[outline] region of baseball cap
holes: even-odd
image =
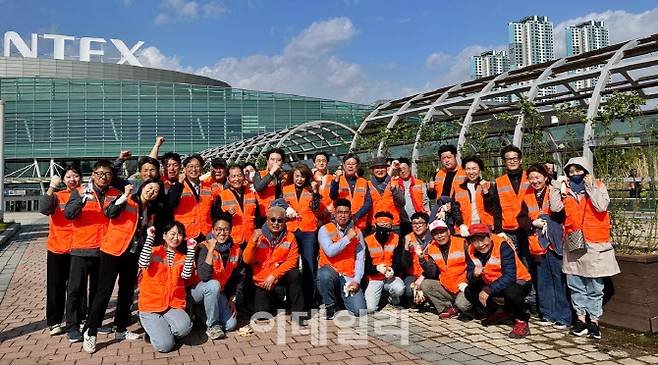
[[[371,167],[389,166],[388,165],[385,157],[380,156],[372,158]]]
[[[489,235],[491,232],[488,226],[484,224],[480,223],[476,223],[478,224],[474,224],[469,227],[469,238],[474,236]]]
[[[429,224],[429,231],[431,232],[435,230],[447,230],[448,228],[447,224],[442,220],[434,220],[433,222]]]
[[[221,158],[213,158],[211,161],[211,166],[216,167],[227,167],[227,163],[225,159]]]

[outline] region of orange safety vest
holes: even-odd
[[[456,170],[456,173],[453,179],[451,188],[449,196],[452,196],[457,186],[463,183],[467,178],[465,170],[458,166]],[[434,186],[437,193],[437,197],[439,197],[443,190],[443,186],[445,182],[445,179],[447,175],[447,171],[442,168],[436,174],[434,178],[435,183]]]
[[[253,271],[253,281],[257,287],[263,287],[264,280],[271,274],[280,279],[286,272],[297,267],[299,258],[297,244],[293,233],[288,231],[285,236],[276,246],[272,247],[271,243],[264,235],[260,235],[257,242],[254,243],[250,242],[249,245],[256,244],[256,252],[253,260],[250,265]],[[282,266],[288,270],[283,271],[278,268]]]
[[[120,191],[110,186],[105,194],[103,206],[101,206],[95,191],[93,191],[93,197],[87,200],[78,216],[73,221],[73,239],[71,242],[72,253],[78,250],[95,250],[99,248],[108,228],[109,220],[104,213],[105,209],[117,199],[121,195]],[[78,191],[82,197],[84,189],[79,186]]]
[[[225,190],[224,189],[224,186],[215,180],[213,176],[208,176],[208,177],[202,180],[202,182],[211,184],[210,185],[213,193],[213,199],[220,195],[221,191]]]
[[[502,229],[510,231],[517,230],[519,227],[517,217],[521,210],[521,203],[528,189],[532,189],[528,183],[525,171],[523,171],[518,191],[516,194],[507,173],[495,179],[502,215]]]
[[[395,205],[393,195],[389,188],[393,182],[393,180],[386,185],[386,187],[383,194],[380,193],[371,181],[368,181],[373,208],[369,212],[368,222],[372,225],[374,225],[374,214],[381,211],[390,212],[393,216],[393,221],[392,223],[393,227],[399,227],[400,223],[400,213],[398,207]],[[394,184],[398,184],[397,180]]]
[[[541,209],[537,204],[535,192],[533,188],[527,189],[524,197],[524,201],[527,206],[529,218],[534,221],[539,218],[540,215],[544,214],[548,215],[550,212],[549,204],[551,191],[551,186],[547,185]],[[542,255],[546,253],[546,249],[541,246],[537,233],[536,232],[528,236],[529,250],[532,255]]]
[[[585,241],[589,243],[605,243],[610,242],[610,219],[608,211],[602,212],[597,211],[586,193],[582,194],[579,202],[568,189],[567,196],[563,199],[566,218],[564,227],[565,229],[565,235],[577,230],[582,230]],[[601,187],[603,183],[599,180],[595,180],[595,187]]]
[[[223,211],[228,211],[232,206],[236,212],[232,217],[232,223],[231,236],[235,244],[237,245],[249,240],[252,236],[255,229],[255,214],[257,207],[257,202],[255,192],[249,187],[243,187],[243,204],[242,208],[236,199],[235,195],[231,189],[225,189],[220,193],[221,199],[221,206]]]
[[[185,255],[175,251],[173,266],[168,264],[167,253],[166,246],[162,245],[153,248],[150,265],[142,270],[138,303],[139,312],[154,312],[158,313],[163,312],[171,308],[180,309],[184,309],[186,305],[186,299],[185,280],[181,278],[184,267]]]
[[[461,184],[456,186],[454,196],[456,201],[460,204],[460,208],[465,226],[469,226],[473,224],[472,219],[472,210],[470,193],[467,187],[463,187]],[[476,195],[475,198],[476,209],[481,223],[485,224],[491,227],[493,226],[493,216],[485,210],[484,203],[484,196],[480,185],[476,183],[475,190]]]
[[[318,180],[319,190],[320,195],[321,193],[322,199],[322,204],[326,207],[330,207],[333,202],[332,201],[329,195],[330,191],[331,182],[334,180],[335,176],[331,174],[327,174],[322,177],[322,179],[325,179],[325,183],[323,187],[320,180],[319,182]]]
[[[405,194],[409,193],[412,201],[415,212],[424,212],[428,214],[431,213],[426,210],[424,203],[424,197],[423,190],[424,182],[420,179],[412,177],[412,185],[410,185],[409,191],[405,191]],[[401,186],[404,190],[404,185],[403,181],[400,181]]]
[[[183,184],[183,189],[178,206],[174,207],[174,219],[180,222],[185,226],[186,238],[195,238],[201,234],[206,235],[212,228],[211,210],[213,202],[213,191],[209,182],[200,182],[199,200],[198,202],[192,189],[186,180]]]
[[[240,257],[240,247],[235,244],[231,247],[226,264],[224,264],[221,255],[218,251],[213,249],[211,253],[208,247],[206,240],[200,244],[205,246],[208,254],[213,254],[213,274],[212,279],[218,281],[221,287],[223,289],[231,276],[233,271],[238,265]],[[196,261],[195,263],[195,269],[191,278],[187,280],[189,285],[187,286],[196,286],[201,281],[196,270]]]
[[[399,240],[399,236],[395,233],[391,233],[386,243],[382,246],[376,239],[374,234],[367,236],[364,240],[370,254],[372,261],[372,265],[375,266],[382,264],[388,267],[393,267],[393,261],[394,251],[398,244]],[[367,275],[369,280],[385,280],[384,274],[378,273],[376,274]]]
[[[430,243],[427,252],[439,268],[440,272],[438,279],[444,288],[453,294],[459,292],[458,284],[462,283],[466,283],[466,270],[465,243],[464,239],[454,236],[450,238],[448,254],[447,262],[444,259],[440,247],[433,239]]]
[[[123,254],[129,246],[134,237],[138,223],[139,217],[139,204],[130,198],[128,198],[124,209],[119,216],[110,220],[107,231],[100,245],[100,250],[105,253],[115,256],[119,256]]]
[[[365,202],[368,185],[367,181],[361,177],[357,177],[354,189],[354,193],[352,194],[346,179],[344,175],[341,175],[339,182],[339,198],[344,198],[350,200],[352,214],[354,214],[362,208]],[[368,212],[367,214],[355,221],[355,227],[362,230],[367,227]]]
[[[261,214],[265,216],[269,207],[271,203],[276,197],[276,187],[273,179],[268,184],[264,190],[260,192],[256,192],[258,199],[258,203]],[[282,185],[286,175],[283,171],[282,171],[279,175],[278,179]],[[269,174],[268,170],[262,170],[258,172],[262,178]]]
[[[54,211],[49,218],[49,231],[47,245],[47,250],[53,253],[60,254],[70,254],[73,235],[73,222],[65,218],[63,211],[70,196],[71,192],[69,189],[54,193],[57,204]]]
[[[298,229],[303,232],[315,232],[318,226],[318,221],[316,215],[316,213],[311,210],[311,204],[313,195],[307,188],[303,188],[298,200],[295,185],[291,185],[283,186],[283,198],[288,204],[292,208],[297,212],[297,218],[288,219],[287,226],[287,230],[290,232],[294,232]]]
[[[406,237],[409,241],[408,250],[411,254],[412,262],[412,266],[408,270],[407,274],[413,276],[418,277],[423,274],[423,270],[420,264],[419,260],[418,255],[415,254],[415,247],[418,246],[420,247],[420,243],[416,237],[415,233],[411,232]],[[424,248],[427,250],[429,245]]]
[[[502,276],[501,249],[501,245],[504,241],[504,239],[496,235],[490,235],[492,242],[491,254],[486,264],[484,265],[482,273],[480,276],[484,283],[488,285],[497,280]],[[516,252],[513,249],[514,253],[516,266],[516,280],[521,281],[530,282],[531,277],[526,268],[520,260]],[[474,254],[475,250],[474,246],[470,245],[468,249],[470,259],[472,260],[475,258]]]
[[[327,256],[322,247],[320,247],[318,268],[328,265],[334,269],[338,273],[348,277],[353,278],[355,273],[356,249],[359,243],[359,236],[360,230],[355,228],[357,235],[351,239],[349,244],[339,253],[331,258]],[[334,244],[340,240],[341,236],[334,222],[330,222],[324,226],[330,237],[333,243]]]

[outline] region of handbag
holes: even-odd
[[[567,234],[565,247],[569,253],[574,254],[583,254],[587,252],[587,247],[585,243],[584,236],[582,230],[576,230]]]

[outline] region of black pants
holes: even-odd
[[[516,319],[524,321],[528,321],[529,317],[526,308],[525,298],[529,293],[532,285],[528,282],[522,285],[516,282],[510,285],[501,292],[496,294],[495,296],[504,298],[505,304],[505,310]],[[473,305],[476,310],[483,310],[488,314],[492,314],[497,310],[497,306],[494,300],[494,296],[489,296],[486,307],[483,307],[479,300],[479,295],[482,289],[486,285],[480,280],[470,281],[464,292],[465,297]]]
[[[72,255],[70,269],[67,293],[66,310],[66,330],[69,331],[76,329],[86,317],[87,313],[87,303],[91,303],[91,301],[95,295],[98,281],[99,265],[99,257],[89,256],[78,256]]]
[[[126,250],[121,256],[115,256],[101,252],[100,257],[100,262],[98,286],[96,294],[93,298],[90,308],[88,320],[85,327],[89,330],[89,335],[96,335],[97,330],[101,325],[111,297],[117,277],[118,275],[118,294],[114,320],[117,332],[124,332],[130,324],[131,312],[131,307],[133,300],[135,282],[137,277],[138,265],[138,254]]]
[[[277,282],[275,287],[269,291],[259,287],[255,287],[254,300],[254,312],[271,312],[272,306],[272,299],[276,300],[280,293],[285,289],[287,298],[292,312],[304,312],[304,300],[302,292],[301,272],[296,268],[289,271]]]
[[[46,313],[47,325],[50,326],[61,324],[63,320],[65,311],[67,284],[69,278],[70,262],[71,257],[69,253],[63,254],[59,254],[47,251],[47,288]]]

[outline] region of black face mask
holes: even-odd
[[[391,228],[387,228],[379,226],[376,226],[375,231],[375,236],[377,240],[381,242],[387,240],[390,234],[391,230]]]

